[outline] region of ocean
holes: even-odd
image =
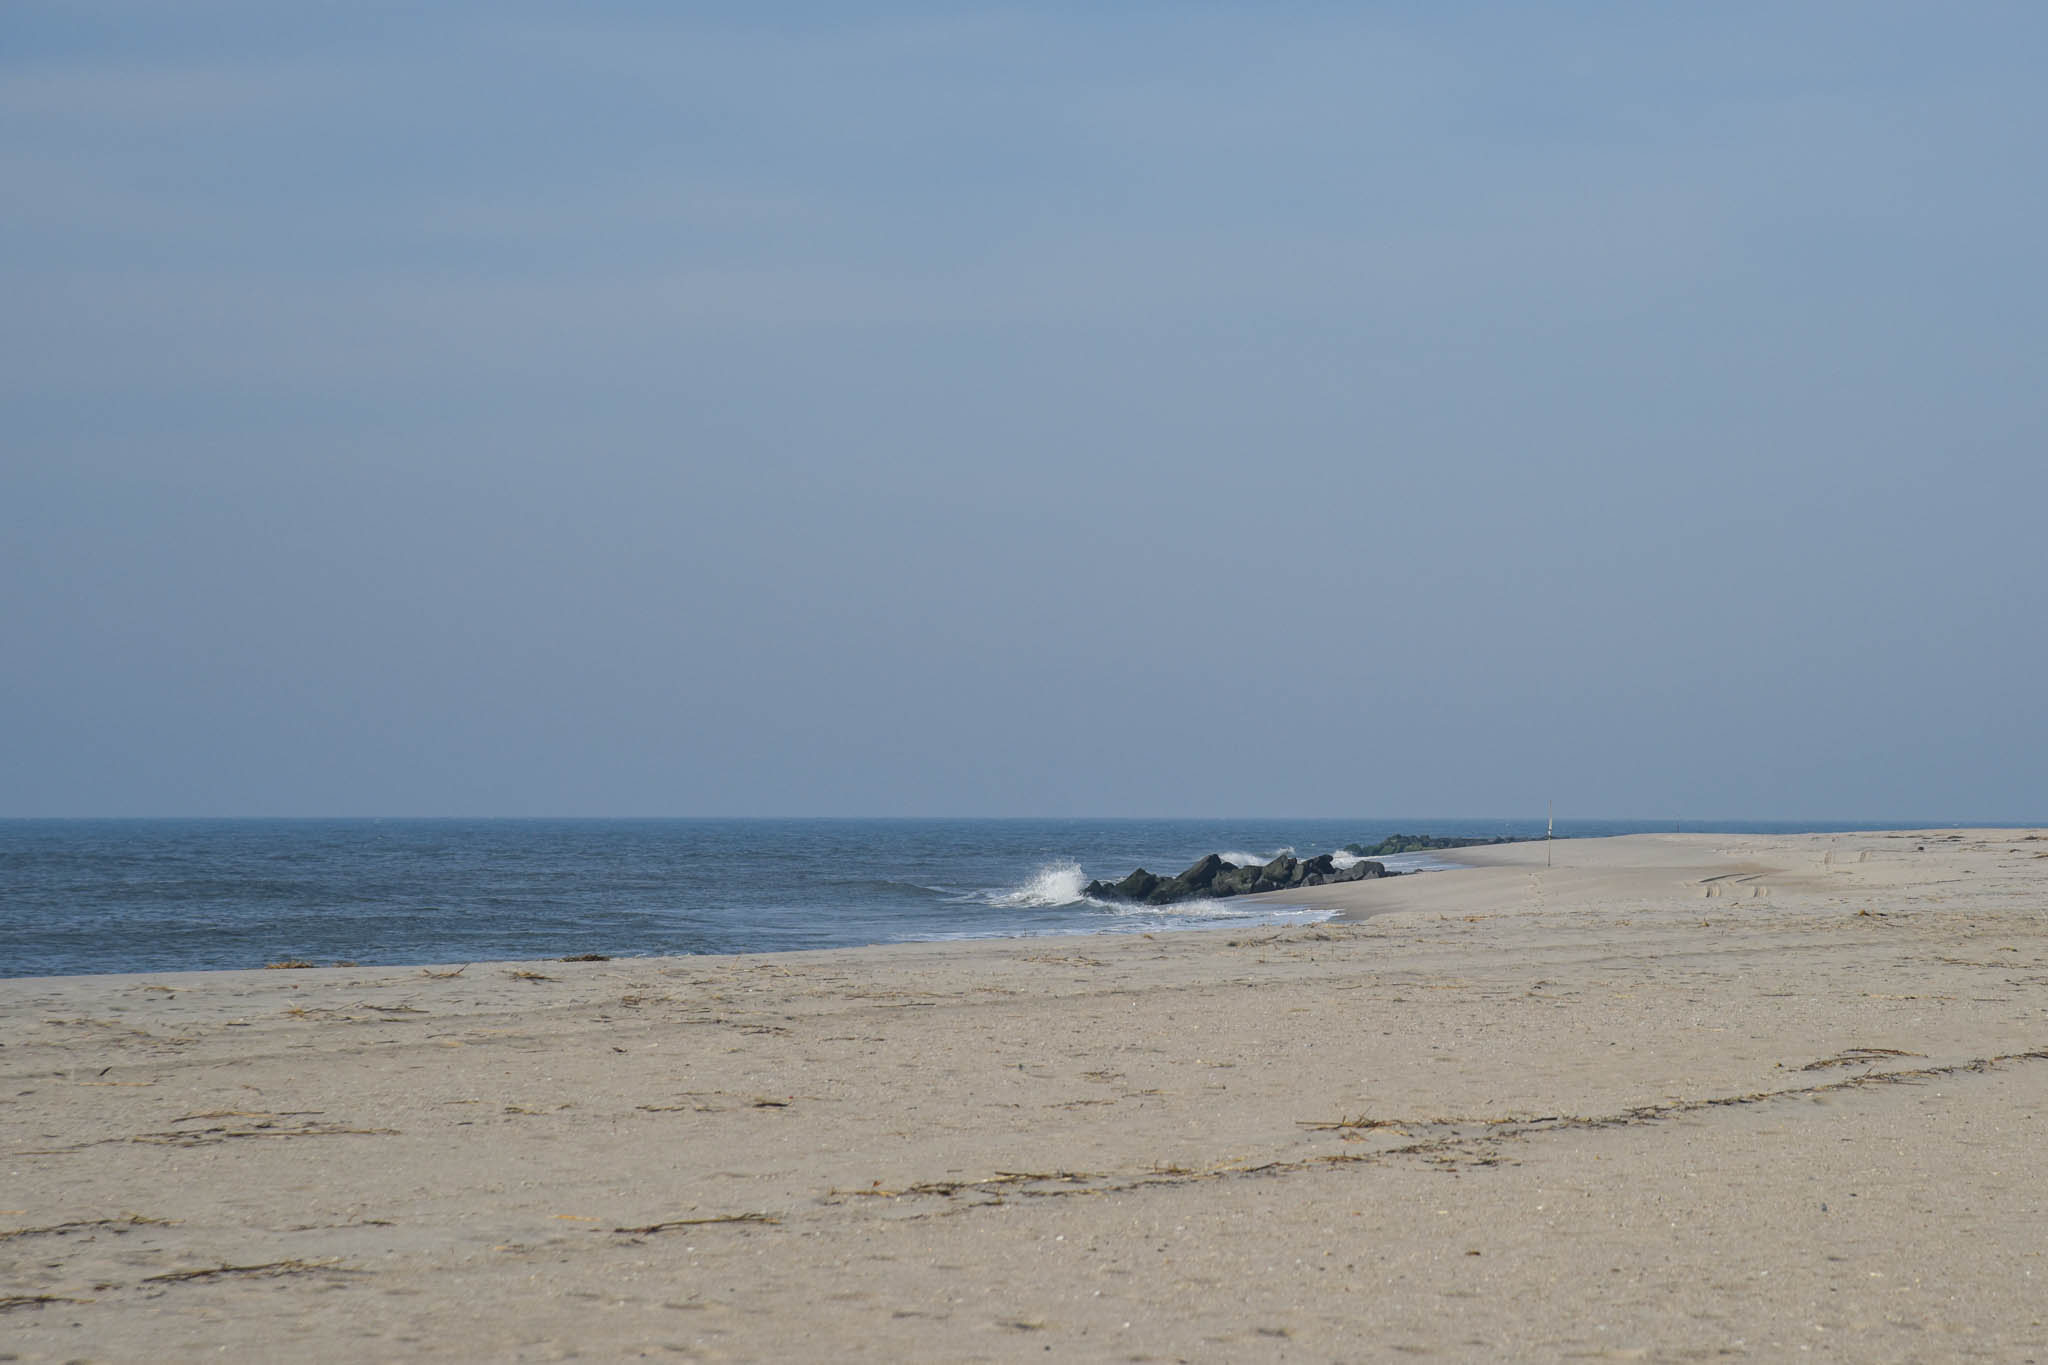
[[[778,951],[963,938],[1129,932],[1313,922],[1324,912],[1227,900],[1153,909],[1091,902],[1079,894],[1089,878],[1118,879],[1139,865],[1170,875],[1209,851],[1264,861],[1286,849],[1304,857],[1406,831],[1442,835],[1542,837],[1543,820],[1413,818],[1264,820],[786,819],[502,820],[0,820],[0,977],[261,967],[285,959],[372,965],[548,958],[587,952],[617,956]],[[1815,832],[1897,827],[1865,824],[1684,823],[1691,832]],[[1561,837],[1671,831],[1672,821],[1559,822]],[[1391,869],[1442,866],[1425,854],[1386,859]]]

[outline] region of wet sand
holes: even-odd
[[[1347,917],[1305,928],[938,944],[786,955],[0,980],[0,1355],[25,1360],[545,1360],[573,1358],[977,1360],[1772,1359],[2048,1359],[2048,835],[2022,830],[1799,836],[1645,836],[1539,844],[1468,850],[1469,869],[1289,894]]]

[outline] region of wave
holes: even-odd
[[[1327,908],[1277,907],[1226,909],[1220,902],[1208,901],[1162,906],[1110,905],[1098,902],[1083,902],[1113,911],[1112,917],[1059,926],[980,928],[896,935],[893,942],[1052,937],[1076,935],[1145,933],[1236,926],[1242,928],[1284,928],[1327,922],[1336,912]]]
[[[1024,885],[1005,892],[990,895],[987,902],[992,907],[1006,908],[1051,907],[1082,903],[1084,899],[1083,892],[1088,880],[1080,864],[1069,860],[1041,867]]]
[[[1334,912],[1324,909],[1283,908],[1228,899],[1207,898],[1156,905],[1090,898],[1084,894],[1089,879],[1079,863],[1070,859],[1043,865],[1020,886],[959,896],[951,899],[978,902],[997,909],[1046,909],[1077,906],[1103,912],[1133,929],[1189,927],[1235,921],[1252,921],[1275,925],[1318,922]],[[1294,848],[1286,847],[1264,856],[1242,852],[1227,852],[1218,856],[1238,867],[1262,865],[1281,855],[1293,856]],[[1355,856],[1339,854],[1339,860],[1359,861]]]
[[[1014,909],[1083,906],[1132,919],[1216,920],[1245,918],[1270,913],[1268,909],[1233,905],[1227,901],[1207,898],[1158,905],[1089,898],[1083,894],[1089,880],[1079,863],[1067,860],[1041,866],[1023,885],[1000,891],[990,891],[974,898],[993,908]]]
[[[1201,898],[1156,905],[1130,902],[1088,902],[1119,916],[1143,918],[1211,920],[1254,918],[1273,913],[1266,906],[1250,904],[1234,904],[1229,900]]]
[[[1225,851],[1219,854],[1222,860],[1237,867],[1262,866],[1281,856],[1294,856],[1295,850],[1294,846],[1285,846],[1270,853],[1262,855],[1239,851]]]

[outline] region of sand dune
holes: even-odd
[[[2048,837],[2024,829],[1802,837],[1668,836],[1566,842],[1469,850],[1470,868],[1288,895],[1346,918],[1302,929],[965,943],[769,956],[0,981],[0,1348],[21,1359],[464,1360],[604,1358],[1011,1360],[1698,1359],[2048,1359]]]

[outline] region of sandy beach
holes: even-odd
[[[1786,837],[1680,835],[1558,842],[1469,850],[1469,868],[1289,894],[1341,918],[1301,928],[987,941],[775,955],[0,980],[0,1360],[973,1360],[1784,1359],[2048,1361],[2048,831],[1941,830]]]

